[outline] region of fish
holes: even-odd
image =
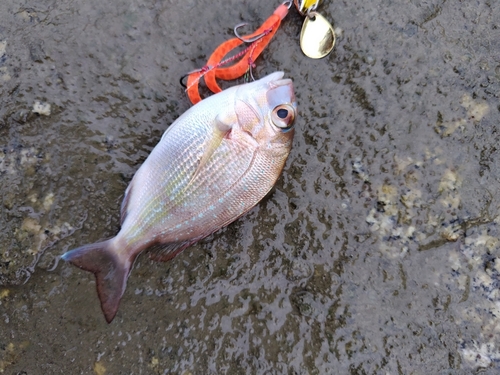
[[[168,261],[191,245],[233,222],[246,213],[267,195],[279,178],[292,147],[297,106],[292,80],[284,77],[284,72],[274,72],[258,80],[231,87],[205,99],[190,108],[169,126],[158,143],[134,175],[125,192],[121,207],[121,225],[118,234],[113,238],[96,243],[85,245],[62,254],[62,259],[95,275],[97,292],[106,321],[110,324],[116,315],[134,262],[139,254],[146,250],[153,261]]]

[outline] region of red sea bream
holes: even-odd
[[[105,241],[80,247],[64,254],[62,258],[79,267],[95,274],[98,294],[106,320],[110,323],[115,316],[133,264],[138,254],[148,249],[152,260],[167,261],[192,244],[234,221],[255,206],[271,189],[280,175],[290,151],[294,132],[293,123],[297,112],[292,80],[283,78],[283,72],[276,72],[256,81],[229,88],[202,101],[188,110],[169,127],[149,156],[136,173],[126,190],[121,209],[121,229],[115,237]]]

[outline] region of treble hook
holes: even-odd
[[[255,79],[253,75],[253,71],[252,69],[256,67],[256,66],[254,62],[250,57],[248,60],[248,68],[247,72],[245,76],[245,80],[248,81],[248,74],[252,80],[253,81],[255,81]]]
[[[241,27],[248,25],[247,23],[240,23],[235,26],[233,30],[236,37],[245,43],[252,43],[260,39],[268,34],[268,32],[264,32],[260,34],[249,39],[246,39],[239,34],[237,30]]]

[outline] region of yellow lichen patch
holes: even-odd
[[[4,373],[7,366],[11,365],[16,362],[15,347],[13,343],[9,343],[3,350],[0,350],[0,355],[3,351],[4,353],[3,358],[0,362],[0,373]]]
[[[457,187],[460,186],[460,182],[458,178],[458,175],[453,171],[449,169],[447,169],[444,174],[440,182],[438,190],[440,193],[448,191],[452,191],[456,190]]]
[[[7,67],[1,67],[0,70],[0,81],[7,81],[11,79],[11,77],[8,72]],[[7,43],[4,39],[3,41],[0,41],[0,58],[1,58],[5,55],[6,51]]]
[[[33,20],[38,19],[37,13],[34,10],[30,9],[25,9],[18,12],[16,12],[16,16],[20,18],[22,21],[33,22]]]
[[[474,245],[476,247],[484,247],[488,252],[492,252],[498,246],[499,240],[498,238],[491,236],[486,233],[483,233],[476,238],[469,238],[465,239],[465,244],[468,246]]]
[[[400,157],[397,155],[395,155],[394,158],[397,174],[399,174],[403,171],[409,166],[413,164],[414,164],[414,159],[408,156],[404,157]]]
[[[461,181],[456,172],[452,171],[451,169],[447,169],[444,173],[439,185],[438,190],[440,194],[440,199],[439,201],[448,213],[448,219],[441,223],[440,228],[440,236],[448,241],[457,241],[463,234],[463,228],[458,219],[457,212],[461,203],[461,198],[458,189],[461,185]]]
[[[387,215],[397,215],[398,210],[396,205],[398,198],[398,191],[396,187],[388,184],[384,184],[379,188],[378,193],[378,200],[384,205],[384,209]]]
[[[38,151],[34,148],[32,147],[28,149],[23,149],[19,154],[19,163],[23,166],[31,166],[35,165],[38,161],[38,159],[36,155]]]
[[[448,241],[455,241],[459,239],[462,235],[461,226],[458,224],[453,224],[447,226],[442,229],[440,233],[442,238],[446,239]]]
[[[432,246],[442,243],[444,238],[447,241],[456,241],[464,235],[464,227],[463,220],[459,217],[462,201],[460,193],[462,179],[454,169],[444,167],[445,159],[440,159],[439,155],[445,152],[441,150],[426,150],[424,160],[416,160],[408,156],[394,156],[394,168],[399,176],[399,183],[386,183],[376,188],[376,201],[366,217],[366,221],[371,231],[378,237],[380,250],[386,257],[397,258],[404,256],[411,248],[425,249],[428,244]],[[423,168],[418,168],[428,164],[439,167],[442,174],[441,179],[432,187],[433,195],[438,192],[439,198],[430,197],[426,190],[422,188]]]
[[[106,373],[106,369],[104,365],[100,362],[98,361],[94,363],[94,365],[93,370],[95,374],[99,375],[103,375]]]
[[[401,203],[407,208],[401,211],[401,219],[407,224],[411,222],[413,218],[417,215],[417,209],[421,207],[422,199],[422,194],[421,190],[417,189],[410,189],[405,193],[401,194],[400,199]]]
[[[484,116],[488,113],[489,107],[487,103],[473,100],[472,97],[467,94],[463,95],[461,100],[461,104],[467,111],[469,118],[476,122],[481,121]]]
[[[8,297],[10,293],[10,290],[8,289],[4,289],[0,290],[0,299],[4,299]]]
[[[54,195],[53,193],[49,193],[44,199],[43,204],[43,208],[47,211],[50,209],[54,202]]]
[[[379,188],[379,199],[383,201],[387,201],[387,202],[395,200],[395,199],[397,195],[397,188],[391,185],[385,184]]]
[[[441,135],[446,137],[451,135],[458,129],[463,129],[471,121],[476,123],[482,120],[484,116],[486,116],[489,111],[489,106],[486,102],[482,101],[477,101],[473,99],[470,95],[464,94],[461,99],[460,103],[467,112],[466,118],[459,118],[448,121],[439,120],[435,128],[436,132]]]
[[[441,195],[440,201],[443,206],[448,209],[458,209],[461,202],[461,198],[456,189],[462,184],[460,180],[455,172],[449,169],[445,171],[440,182],[438,190]]]
[[[19,349],[26,349],[30,344],[30,342],[28,341],[24,341],[22,342],[18,345],[19,347]]]
[[[451,121],[443,122],[441,126],[440,131],[438,133],[446,137],[451,135],[452,134],[458,129],[463,129],[467,123],[467,119],[466,121],[464,118],[453,121]]]
[[[11,78],[10,74],[8,72],[7,67],[0,67],[0,80],[5,81],[9,81]]]
[[[39,233],[41,229],[41,227],[38,222],[35,219],[28,217],[24,219],[22,224],[21,229],[27,232],[35,234]]]

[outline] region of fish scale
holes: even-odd
[[[105,241],[83,246],[65,253],[62,258],[83,269],[95,273],[97,290],[106,321],[111,322],[116,313],[135,259],[143,250],[148,250],[152,259],[162,261],[171,259],[186,247],[229,224],[249,211],[270,191],[280,174],[290,151],[293,135],[293,123],[296,113],[296,104],[291,80],[283,78],[283,72],[276,72],[257,81],[233,87],[206,99],[189,109],[168,128],[157,145],[136,173],[127,188],[121,210],[121,229],[115,237]]]
[[[165,182],[157,184],[158,178],[148,182],[149,188],[152,192],[154,198],[148,197],[147,205],[158,206],[157,200],[164,203],[162,212],[154,212],[145,209],[138,218],[130,218],[133,226],[140,225],[141,229],[135,232],[142,233],[153,222],[163,219],[163,225],[169,229],[173,229],[179,222],[179,218],[187,216],[191,217],[205,205],[214,203],[219,197],[219,192],[224,192],[237,182],[238,178],[249,165],[253,154],[252,150],[242,149],[240,153],[235,150],[222,150],[214,154],[204,173],[200,175],[186,188],[189,179],[192,172],[187,169],[195,170],[196,166],[185,165],[185,169],[179,171],[177,173],[186,177],[177,180],[177,184],[171,189],[166,188]],[[235,157],[232,165],[235,171],[224,168],[220,161],[229,152]],[[187,238],[179,238],[178,234],[182,229],[170,233],[176,237],[167,242],[183,240]],[[196,221],[193,225],[204,225],[204,223]],[[167,199],[173,195],[177,198],[172,200]],[[164,155],[160,154],[157,158],[161,159]],[[167,229],[163,234],[169,233]],[[211,186],[210,191],[206,186]]]

